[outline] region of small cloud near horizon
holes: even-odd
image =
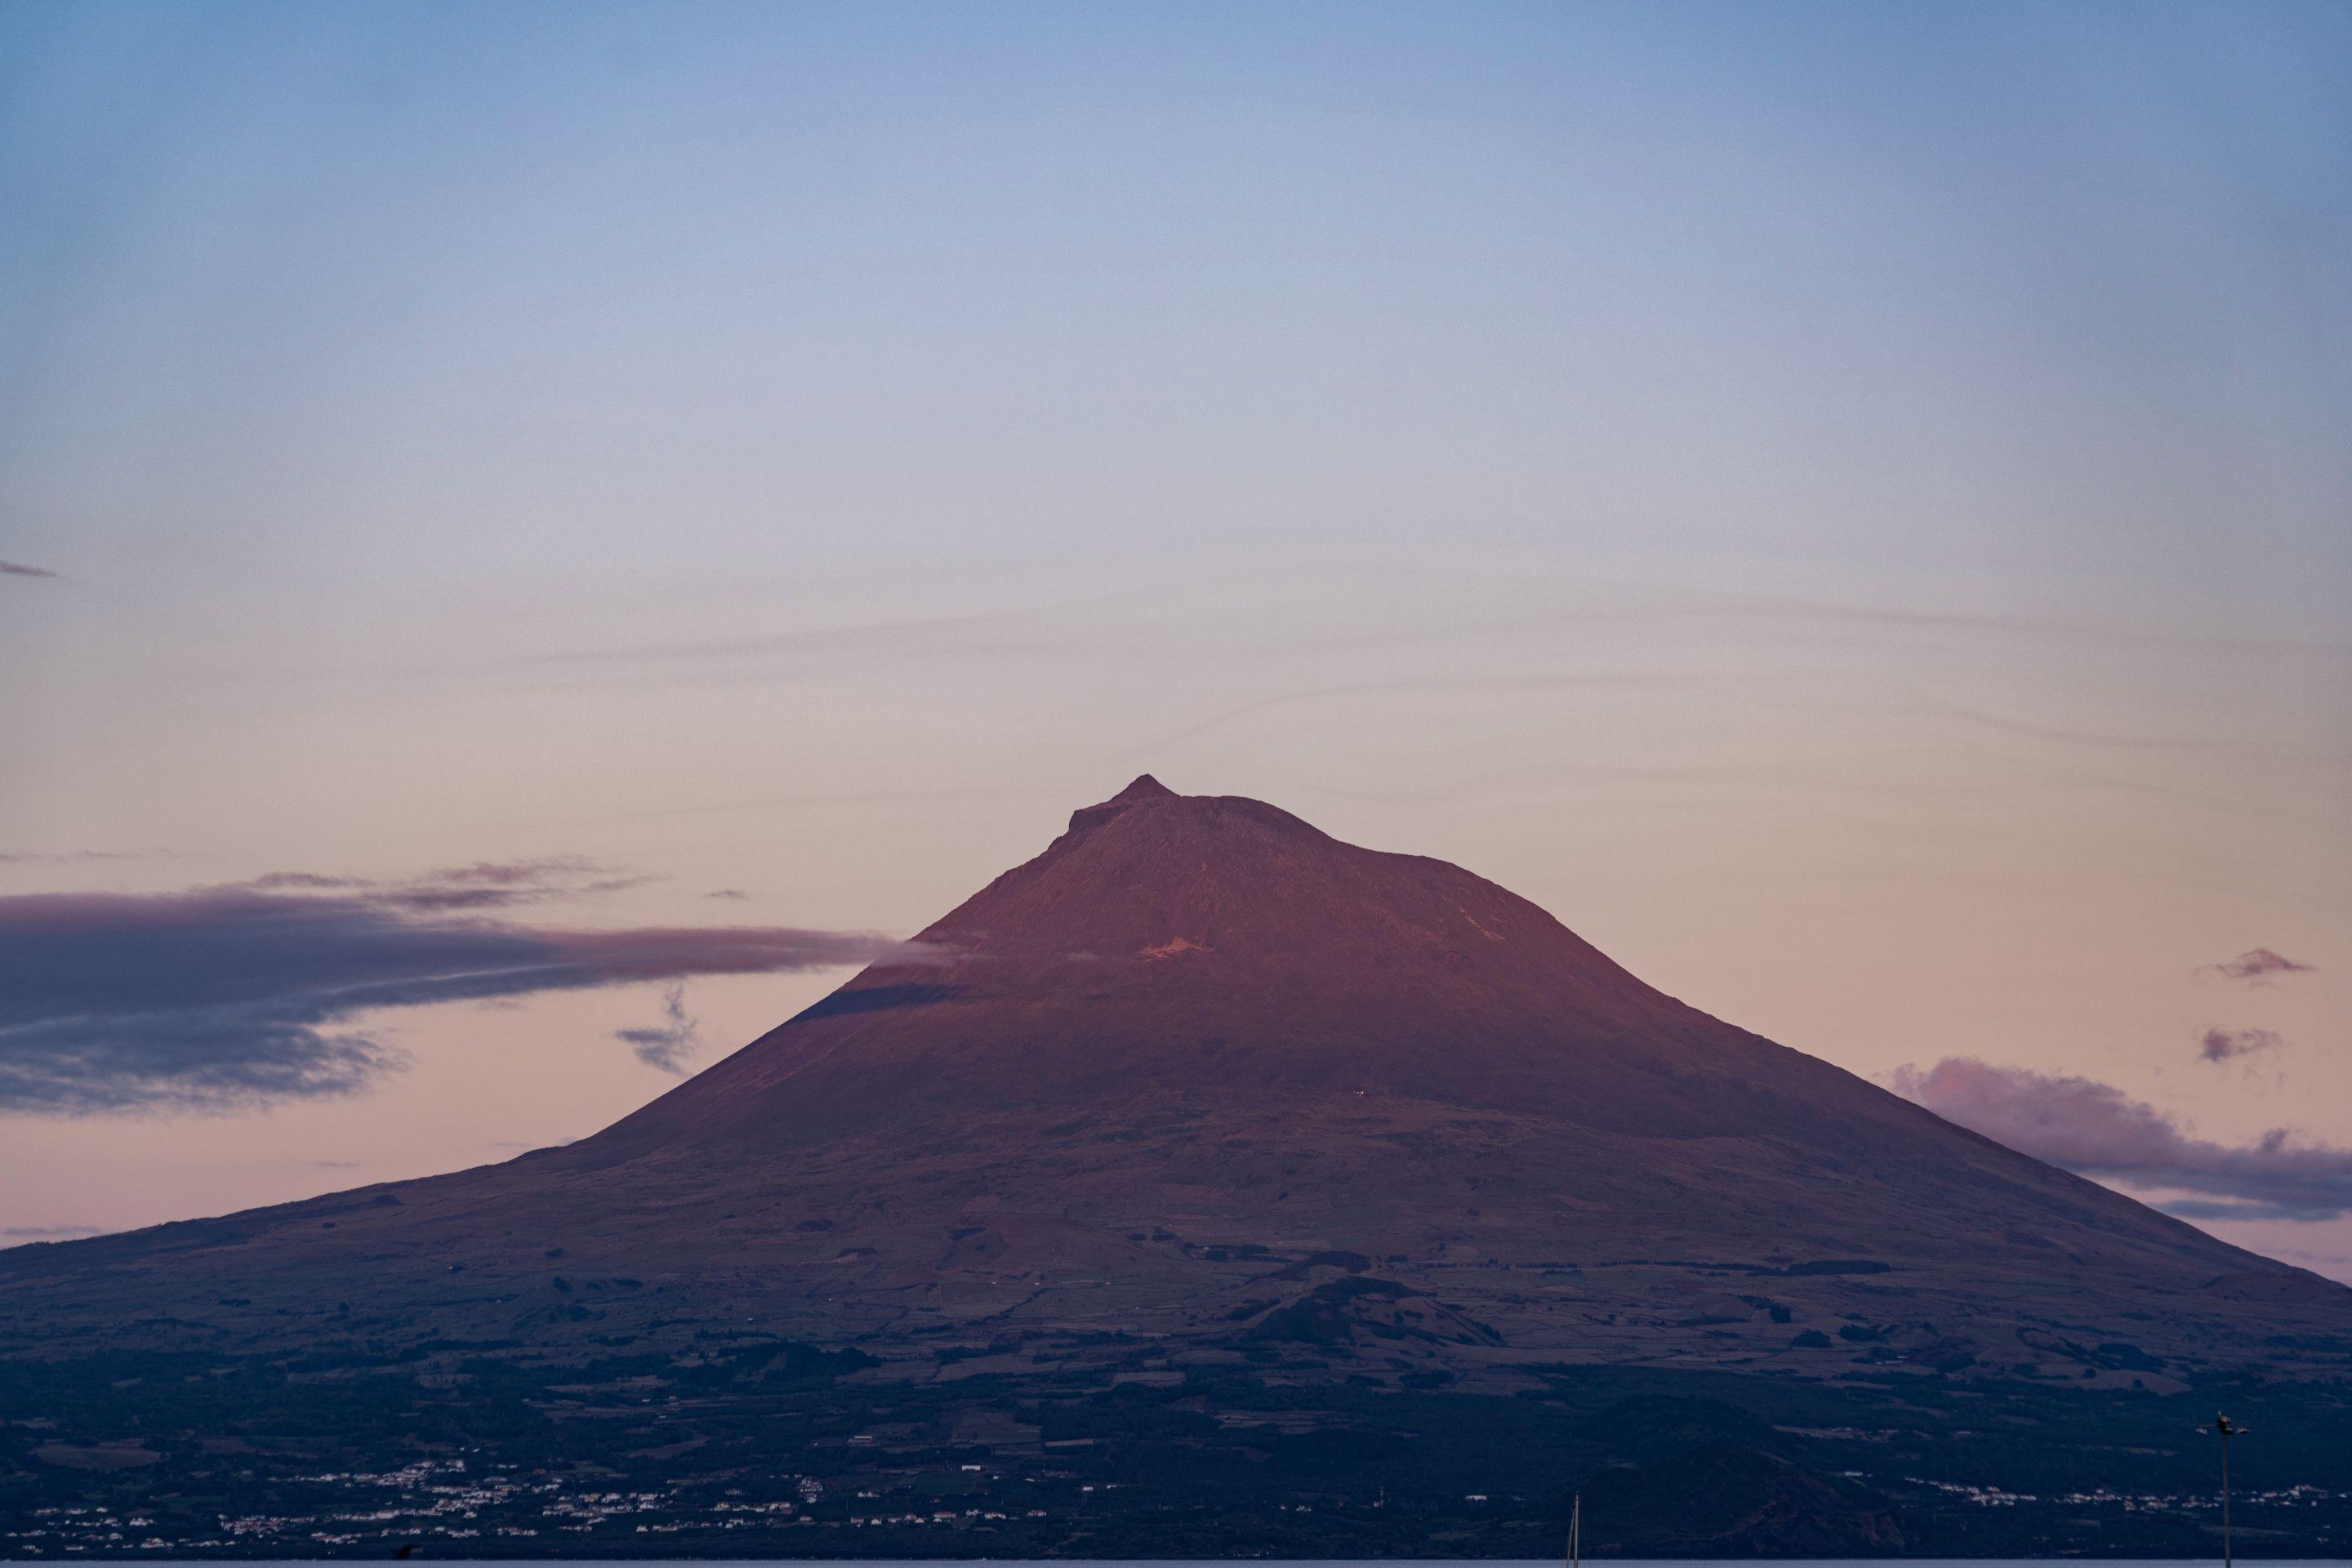
[[[58,1225],[55,1226],[28,1226],[0,1227],[0,1237],[14,1241],[32,1241],[76,1239],[108,1234],[118,1227],[91,1225]]]
[[[2273,974],[2315,973],[2315,966],[2289,959],[2269,949],[2257,947],[2228,962],[2201,966],[2200,973],[2211,973],[2237,980],[2259,980]]]
[[[704,897],[710,900],[739,901],[746,900],[751,896],[741,889],[730,888],[711,890],[705,893]]]
[[[663,990],[662,1008],[666,1022],[660,1027],[630,1027],[614,1031],[614,1037],[631,1046],[639,1061],[680,1078],[688,1074],[688,1063],[701,1048],[698,1022],[687,1013],[683,1004],[684,984],[673,983]]]
[[[2116,1181],[2137,1189],[2192,1194],[2155,1204],[2168,1213],[2191,1219],[2275,1219],[2307,1222],[2335,1219],[2352,1210],[2352,1150],[2300,1142],[2289,1129],[2273,1129],[2248,1144],[2230,1145],[2195,1137],[2191,1129],[2112,1086],[2081,1077],[2053,1075],[1961,1057],[1943,1058],[1927,1070],[1906,1065],[1890,1076],[1895,1091],[1945,1118],[2011,1148],[2084,1176]]]
[[[2200,1040],[2200,1057],[2209,1063],[2221,1063],[2275,1049],[2286,1043],[2282,1036],[2272,1030],[2258,1028],[2229,1030],[2216,1026],[2206,1030]]]
[[[0,575],[41,579],[60,580],[61,574],[57,572],[23,563],[0,559]]]

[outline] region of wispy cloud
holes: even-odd
[[[41,579],[59,579],[61,574],[53,571],[23,563],[0,560],[0,575]]]
[[[743,901],[748,900],[749,894],[741,889],[730,888],[710,890],[704,895],[707,899],[718,900]]]
[[[2204,965],[2200,972],[2217,973],[2231,979],[2258,981],[2275,974],[2304,973],[2315,973],[2315,966],[2292,960],[2265,948],[2255,948],[2224,963]]]
[[[1946,1058],[1927,1070],[1906,1066],[1891,1076],[1896,1091],[1954,1122],[2063,1168],[2143,1190],[2200,1195],[2169,1199],[2158,1205],[2182,1217],[2326,1220],[2352,1211],[2352,1150],[2300,1142],[2292,1131],[2276,1128],[2249,1144],[2228,1145],[2202,1139],[2153,1107],[2095,1079],[1995,1066],[1972,1058]]]
[[[1360,698],[1382,698],[1408,694],[1537,694],[1570,691],[1659,689],[1721,679],[1705,676],[1677,677],[1636,673],[1595,672],[1560,675],[1499,674],[1454,678],[1417,677],[1321,687],[1275,693],[1219,710],[1157,737],[1137,753],[1153,758],[1238,721],[1272,710],[1297,706],[1323,707],[1338,701]]]
[[[0,1227],[0,1237],[15,1241],[33,1241],[74,1239],[106,1234],[113,1227],[93,1225],[56,1225]]]
[[[16,864],[118,861],[168,858],[168,851],[111,851],[89,849],[64,851],[0,851],[0,863]]]
[[[698,1025],[685,1010],[683,984],[674,984],[665,988],[661,1004],[666,1022],[660,1027],[630,1027],[615,1031],[615,1037],[631,1046],[639,1060],[672,1075],[685,1076],[689,1060],[701,1050]]]
[[[2206,1062],[2221,1063],[2275,1049],[2285,1043],[2281,1036],[2273,1031],[2259,1028],[2228,1030],[2217,1026],[2207,1029],[2200,1040],[2200,1055]]]
[[[520,655],[488,661],[485,668],[573,682],[758,681],[798,677],[839,667],[844,661],[891,664],[1043,656],[1068,652],[1096,640],[1082,619],[1085,609],[1122,596],[1106,595],[1072,604],[830,626],[813,626],[740,637],[628,644]]]
[[[69,1114],[126,1110],[208,1109],[353,1093],[402,1063],[400,1052],[349,1025],[372,1011],[730,973],[778,973],[856,965],[891,953],[915,963],[929,956],[877,933],[739,925],[589,930],[488,918],[483,912],[625,882],[579,861],[481,863],[394,882],[298,872],[162,894],[69,893],[0,897],[0,1111]]]
[[[483,862],[436,869],[412,879],[389,880],[301,872],[271,873],[237,886],[265,891],[330,892],[361,898],[382,908],[416,912],[443,912],[499,909],[570,898],[595,896],[642,885],[652,879],[622,874],[591,861],[569,856]]]
[[[1713,613],[1735,616],[1782,619],[1817,628],[1843,624],[1880,629],[1953,632],[2009,642],[2022,637],[2072,645],[2131,648],[2184,649],[2262,656],[2312,656],[2340,658],[2352,653],[2352,643],[2323,640],[2203,636],[2138,625],[2123,626],[2060,616],[1988,613],[1868,603],[1790,599],[1749,598],[1724,602],[1713,606]]]

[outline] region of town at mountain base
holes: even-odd
[[[2212,1458],[2192,1428],[2218,1397],[2269,1434],[2240,1463],[2277,1498],[2240,1502],[2241,1548],[2322,1556],[2352,1528],[2352,1293],[1962,1131],[1832,1066],[1722,1023],[1639,982],[1537,907],[1450,864],[1349,847],[1261,802],[1176,795],[1145,777],[820,1004],[593,1139],[499,1165],[128,1235],[0,1252],[0,1533],[94,1507],[175,1542],[218,1535],[222,1551],[368,1553],[404,1529],[483,1554],[667,1550],[751,1554],[1547,1554],[1580,1488],[1595,1552],[1992,1555],[2060,1549],[2168,1555],[2206,1549]]]

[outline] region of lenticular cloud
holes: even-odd
[[[71,1114],[134,1110],[204,1109],[352,1093],[401,1063],[401,1056],[354,1022],[379,1010],[727,973],[776,973],[860,964],[900,946],[879,934],[762,927],[566,929],[485,913],[626,885],[577,861],[479,864],[397,884],[297,873],[162,894],[50,894],[0,898],[0,1111]]]

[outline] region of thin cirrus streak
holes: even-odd
[[[599,895],[644,885],[650,878],[619,873],[578,857],[551,857],[504,861],[481,861],[437,869],[415,878],[394,880],[302,872],[271,872],[237,886],[255,890],[338,893],[357,896],[378,906],[414,913],[492,909],[544,901],[552,899]]]
[[[1699,679],[1730,679],[1727,677],[1672,678],[1662,674],[1599,672],[1553,675],[1503,674],[1457,677],[1416,677],[1314,688],[1271,694],[1223,709],[1158,736],[1136,754],[1153,757],[1250,715],[1285,707],[1327,703],[1339,699],[1405,693],[1521,693],[1593,689],[1659,689]]]
[[[170,858],[168,852],[160,850],[148,852],[78,849],[64,851],[0,851],[0,864],[66,864],[86,862],[137,860]]]
[[[895,662],[1072,651],[1076,633],[1055,624],[1069,614],[1117,602],[1129,595],[1099,595],[1071,602],[1018,609],[798,629],[741,637],[636,643],[502,656],[468,668],[514,672],[580,670],[585,683],[719,678],[712,672],[728,670],[730,679],[763,679],[795,660],[855,658]]]
[[[2158,1206],[2186,1219],[2329,1220],[2352,1211],[2352,1150],[2301,1142],[2286,1129],[2273,1130],[2249,1144],[2227,1145],[2198,1137],[2156,1108],[2097,1080],[1997,1066],[1971,1058],[1955,1056],[1925,1069],[1907,1065],[1891,1075],[1894,1089],[1949,1121],[2063,1169],[2140,1189],[2194,1194],[2163,1201]]]
[[[717,975],[852,967],[885,956],[923,963],[925,952],[879,933],[749,926],[574,929],[484,917],[481,912],[615,884],[584,862],[484,863],[397,883],[297,872],[161,894],[71,893],[0,897],[0,1111],[58,1114],[213,1109],[354,1093],[403,1062],[400,1052],[347,1025],[370,1011]],[[666,1059],[682,1063],[681,1038]]]
[[[1791,599],[1749,599],[1724,602],[1712,611],[1728,616],[1786,618],[1826,626],[1838,624],[2007,638],[2018,637],[2088,646],[2163,649],[2265,658],[2315,658],[2337,661],[2352,657],[2352,643],[2319,638],[2221,637],[2053,616],[1946,610],[1893,605]]]
[[[2352,752],[2341,750],[2302,750],[2263,746],[2228,737],[2179,734],[2127,734],[2034,721],[1979,710],[1920,691],[1912,697],[1921,709],[1969,723],[2033,739],[2098,750],[2158,752],[2215,752],[2258,755],[2279,762],[2338,763],[2352,759]]]
[[[106,1234],[112,1228],[105,1226],[80,1224],[47,1225],[0,1227],[0,1237],[12,1241],[53,1241],[77,1239]]]

